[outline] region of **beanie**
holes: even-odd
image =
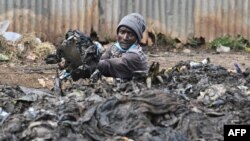
[[[143,17],[143,16],[138,13],[133,13],[129,14],[122,18],[122,19],[118,25],[117,30],[117,34],[118,32],[118,31],[121,26],[125,26],[129,28],[134,31],[137,37],[138,41],[141,41],[143,34],[144,30],[145,32],[146,25],[145,21]]]

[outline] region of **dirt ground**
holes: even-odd
[[[50,65],[44,64],[46,63],[42,61],[34,62],[30,62],[22,61],[18,63],[6,62],[0,62],[0,85],[4,85],[3,84],[15,86],[18,85],[35,88],[46,88],[51,89],[53,85],[53,79],[55,75],[55,71],[56,65]],[[220,65],[230,70],[234,70],[234,63],[238,63],[243,70],[249,66],[250,54],[242,52],[218,53],[211,51],[201,50],[203,51],[195,50],[191,50],[187,49],[189,50],[176,52],[171,51],[151,52],[147,52],[150,65],[152,61],[159,62],[162,68],[169,68],[173,66],[180,61],[185,61],[189,60],[200,61],[206,58],[210,58],[211,63],[215,64]]]

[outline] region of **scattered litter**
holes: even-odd
[[[0,22],[0,35],[3,35],[6,31],[8,29],[10,22],[7,20]]]
[[[38,79],[39,83],[39,85],[40,83],[42,87],[46,87],[46,84],[44,79]]]
[[[10,114],[11,113],[8,113],[1,108],[3,107],[0,107],[0,123],[1,127],[2,125],[6,119]]]
[[[29,107],[27,111],[25,111],[24,116],[28,118],[29,119],[33,119],[37,116],[38,112],[32,107]]]
[[[197,62],[191,61],[190,63],[190,67],[193,68],[202,67],[204,65],[208,65],[206,64],[210,63],[210,58],[207,58],[201,61],[202,62]]]
[[[240,67],[237,63],[234,64],[236,71],[236,72],[241,74],[242,72],[242,71]]]
[[[226,88],[221,84],[215,84],[217,85],[213,85],[211,86],[203,92],[201,90],[200,95],[197,99],[198,101],[202,101],[203,103],[207,105],[212,103],[217,100],[217,99],[221,97],[225,94],[226,90]]]
[[[3,32],[3,36],[7,41],[16,42],[20,37],[21,39],[22,35],[18,33],[14,32],[5,32],[4,34]]]
[[[219,45],[216,49],[217,52],[221,53],[225,53],[230,52],[230,47],[225,46],[221,45]]]

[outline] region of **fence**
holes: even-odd
[[[77,29],[86,33],[89,34],[92,27],[98,33],[101,38],[114,38],[116,33],[116,27],[120,19],[127,14],[133,12],[139,12],[145,17],[148,26],[147,30],[156,33],[162,32],[161,33],[184,40],[190,36],[203,37],[208,41],[225,34],[234,35],[240,34],[250,40],[249,30],[250,28],[250,21],[249,14],[250,4],[249,0],[0,0],[0,21],[9,20],[11,23],[8,29],[10,31],[21,33],[35,32],[39,37],[52,42],[58,41],[68,29]]]

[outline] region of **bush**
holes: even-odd
[[[228,36],[223,36],[215,39],[208,45],[213,49],[215,49],[221,45],[229,47],[233,50],[245,50],[246,48],[250,48],[250,46],[249,41],[242,36],[240,35],[238,35],[235,37],[227,35]]]

